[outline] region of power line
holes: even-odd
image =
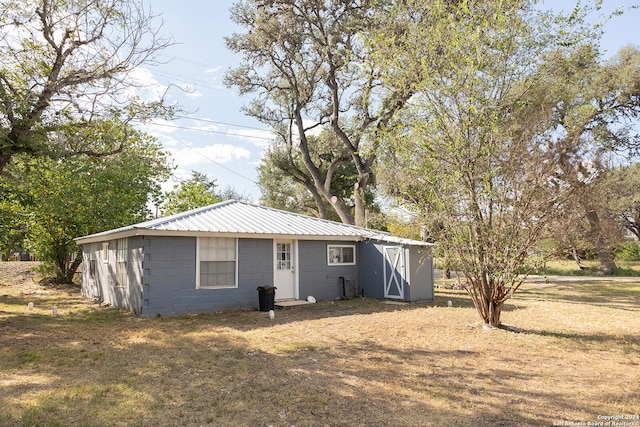
[[[176,74],[170,73],[163,71],[154,71],[154,75],[163,76],[172,79],[177,79],[181,80],[190,85],[214,91],[217,90],[213,87],[208,85],[210,82],[205,80],[192,78],[193,77],[186,77]]]
[[[188,119],[192,120],[205,122],[224,125],[244,128],[248,129],[264,131],[268,132],[269,130],[262,128],[261,128],[250,126],[236,124],[225,122],[218,121],[210,119],[203,118],[199,118],[187,116],[176,116],[174,117]]]
[[[230,134],[229,132],[212,130],[213,129],[204,129],[193,127],[183,126],[171,124],[163,123],[153,123],[153,125],[157,126],[173,128],[194,131],[209,133],[218,134],[229,136],[234,136],[246,138],[258,139],[272,142],[273,138],[257,136],[256,135]],[[230,125],[233,126],[244,127],[246,126],[236,125]],[[258,129],[247,127],[245,128],[252,129]],[[259,129],[260,130],[265,130],[263,129]]]
[[[191,146],[180,139],[170,135],[170,137],[191,151],[208,161],[229,172],[254,184],[261,188],[261,184],[246,176],[228,167],[197,150],[197,147]],[[226,132],[203,129],[193,128],[175,125],[160,123],[154,123],[154,125],[175,128],[196,131],[227,135],[230,135]],[[243,137],[267,140],[271,140],[270,138],[247,135],[238,135]],[[216,123],[223,123],[205,119],[191,118],[193,120],[208,121]],[[227,124],[231,126],[246,127],[241,125]],[[247,127],[252,129],[265,130],[262,129]],[[184,118],[190,118],[185,116]]]
[[[169,61],[177,60],[180,61],[204,67],[205,68],[215,68],[216,66],[199,61],[173,55],[170,55],[162,53],[160,56],[163,56],[169,59]]]
[[[177,138],[171,137],[179,143],[184,146],[191,151],[195,151],[195,153],[199,155],[206,160],[207,160],[223,169],[258,186],[261,187],[261,184],[246,176],[241,174],[242,173],[237,172],[204,154],[197,150],[197,148],[189,145]]]

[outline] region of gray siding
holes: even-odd
[[[304,241],[299,241],[298,245],[299,261],[299,293],[300,299],[306,299],[308,296],[312,296],[318,300],[329,300],[342,298],[342,286],[340,276],[355,283],[359,281],[358,272],[358,266],[361,262],[358,252],[358,246],[356,243],[356,265],[342,266],[329,266],[327,258],[327,245],[334,244],[339,245],[352,243],[346,242]]]
[[[142,237],[133,237],[128,239],[127,270],[127,283],[124,289],[120,288],[115,288],[120,290],[123,306],[134,313],[140,313],[141,302],[143,266],[143,247],[144,241]]]
[[[97,262],[96,260],[99,254],[97,249],[98,245],[96,242],[92,244],[83,245],[82,249],[83,253],[82,274],[81,294],[85,297],[93,299],[100,300],[100,291],[97,278],[92,278],[90,274],[90,268],[91,260],[94,260],[94,264],[97,268]]]
[[[433,300],[433,269],[431,252],[429,248],[409,247],[404,247],[406,268],[404,284],[404,301]],[[360,243],[361,264],[360,275],[361,283],[365,296],[376,298],[384,298],[384,266],[383,247],[396,245],[382,242],[368,241]],[[387,269],[392,268],[387,261],[386,265]]]
[[[142,269],[142,238],[129,238],[127,242],[126,277],[125,283],[118,284],[116,273],[117,240],[108,241],[108,255],[105,260],[102,242],[83,246],[83,279],[81,292],[84,296],[138,313],[140,309],[140,301]],[[93,260],[95,264],[95,273],[93,279],[90,274],[90,266]]]
[[[405,299],[409,301],[419,301],[423,300],[432,301],[434,298],[434,291],[433,260],[430,248],[409,247],[408,254],[409,283],[405,290]]]
[[[359,250],[361,262],[360,271],[360,285],[365,296],[380,299],[384,298],[384,281],[383,258],[381,250],[381,245],[377,242],[368,241],[360,243],[360,250]]]
[[[84,296],[124,308],[144,316],[188,314],[238,308],[256,308],[258,304],[257,286],[273,286],[274,272],[273,239],[238,239],[238,287],[222,289],[196,289],[196,251],[197,239],[193,237],[133,237],[128,239],[126,283],[118,285],[116,273],[117,241],[108,241],[108,260],[104,261],[101,242],[83,246],[84,258],[82,292]],[[343,292],[341,277],[354,284],[368,297],[384,298],[383,248],[387,243],[369,241],[356,243],[356,265],[329,266],[327,260],[327,245],[351,244],[347,242],[308,241],[300,240],[298,244],[298,271],[299,299],[305,299],[312,295],[318,300],[329,300],[342,298]],[[404,249],[407,256],[407,278],[410,282],[405,284],[405,301],[433,300],[433,271],[430,251],[421,248],[409,247]],[[93,279],[90,274],[91,260],[95,260],[95,273]],[[347,295],[353,295],[356,289],[347,289]]]
[[[166,315],[207,312],[225,309],[258,307],[257,286],[273,285],[273,257],[271,240],[238,239],[238,287],[221,289],[197,289],[195,271],[197,238],[163,237],[145,238],[142,310],[144,316],[153,316],[157,314]]]

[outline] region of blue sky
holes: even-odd
[[[229,10],[234,0],[217,0],[209,2],[198,0],[146,0],[146,4],[156,13],[162,15],[164,22],[163,34],[172,36],[176,44],[164,51],[160,58],[168,63],[136,71],[136,78],[148,86],[144,93],[152,97],[165,92],[169,101],[179,103],[186,112],[172,121],[157,120],[140,128],[157,137],[172,154],[177,166],[173,180],[164,185],[170,189],[175,181],[189,177],[191,170],[205,173],[223,188],[230,186],[257,202],[260,196],[256,170],[264,149],[269,143],[270,133],[264,125],[244,115],[240,110],[251,98],[240,98],[236,91],[225,87],[222,81],[225,71],[239,62],[240,58],[226,49],[223,38],[238,30],[229,18]],[[606,25],[602,46],[610,56],[622,46],[629,44],[640,44],[640,9],[633,9]],[[548,0],[544,4],[557,10],[573,10],[575,0]],[[603,13],[608,13],[620,6],[633,4],[608,0],[604,0]]]

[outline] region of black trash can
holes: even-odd
[[[257,288],[259,295],[259,311],[266,312],[274,309],[275,292],[277,288],[272,286],[260,286]]]

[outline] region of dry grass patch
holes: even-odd
[[[116,309],[96,306],[78,297],[78,289],[45,288],[32,281],[29,274],[2,274],[8,263],[1,263],[0,276],[0,425],[89,426],[133,425],[368,426],[509,426],[550,425],[559,421],[596,422],[598,415],[638,414],[640,406],[640,281],[544,281],[527,285],[506,307],[502,320],[518,331],[483,331],[471,302],[462,291],[438,290],[435,304],[390,305],[371,299],[327,302],[277,311],[274,321],[258,311],[238,311],[172,318],[139,319]],[[54,303],[60,307],[60,315],[53,317],[49,307]],[[37,310],[27,311],[27,302],[34,300]]]

